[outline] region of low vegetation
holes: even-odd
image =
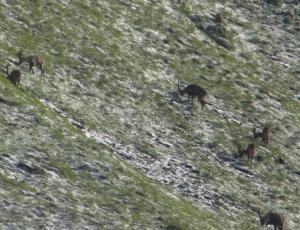
[[[98,1],[92,4],[88,1],[26,1],[16,3],[5,1],[0,3],[1,34],[0,55],[2,73],[0,77],[0,128],[0,184],[2,184],[0,228],[9,229],[33,228],[38,229],[196,229],[261,229],[261,224],[274,224],[268,216],[257,215],[257,210],[285,215],[284,230],[297,229],[300,223],[299,208],[299,142],[300,106],[295,95],[299,95],[299,40],[297,36],[299,18],[290,16],[288,24],[285,20],[291,7],[297,14],[299,5],[293,3],[285,4],[281,1]],[[8,63],[10,71],[18,68],[22,77],[17,81],[6,68]],[[184,85],[198,86],[196,92],[188,90]],[[189,103],[193,97],[199,98],[200,103]],[[246,154],[251,161],[238,157]],[[179,93],[186,93],[189,97],[181,97]],[[29,71],[39,67],[40,72]],[[269,132],[263,131],[263,127],[269,127]],[[279,227],[283,220],[276,222]]]

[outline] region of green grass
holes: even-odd
[[[8,188],[12,191],[15,191],[22,190],[34,192],[35,191],[34,187],[33,187],[29,185],[25,182],[19,182],[11,178],[9,178],[1,173],[0,174],[1,183],[2,183]]]

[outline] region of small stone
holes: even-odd
[[[190,164],[188,163],[183,163],[185,168],[192,169],[194,167]]]
[[[107,180],[107,177],[103,175],[100,175],[97,177],[99,181]]]

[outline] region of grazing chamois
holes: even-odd
[[[264,142],[266,149],[269,142],[269,135],[270,131],[268,127],[264,127],[263,131],[261,132],[256,132],[256,128],[253,128],[253,132],[254,138],[255,139],[259,137],[262,137],[262,142],[263,144]]]
[[[19,86],[21,78],[21,71],[19,70],[15,70],[17,69],[12,70],[10,74],[9,72],[8,65],[7,63],[6,70],[7,77],[15,86]]]
[[[41,75],[44,76],[44,67],[45,63],[43,59],[38,55],[34,54],[27,56],[23,56],[23,50],[20,50],[17,55],[19,59],[19,62],[16,64],[19,65],[25,62],[29,64],[29,69],[33,74],[34,72],[33,67],[35,66],[41,71]]]
[[[178,90],[180,94],[181,95],[188,94],[188,101],[190,101],[190,98],[193,104],[193,99],[194,97],[198,97],[199,102],[201,103],[202,109],[203,109],[206,102],[204,100],[207,95],[207,92],[201,87],[197,85],[193,84],[188,85],[187,87],[182,90],[180,89],[179,82],[178,83]]]
[[[217,13],[215,16],[215,22],[222,25],[224,24],[224,18],[222,14],[221,13]]]
[[[239,156],[241,158],[244,156],[242,155],[247,155],[249,161],[251,159],[252,162],[253,160],[255,155],[256,149],[256,148],[255,144],[249,144],[247,148],[248,149],[242,149],[240,144],[237,144]]]
[[[274,226],[274,230],[283,230],[283,225],[286,219],[286,218],[283,214],[274,212],[269,212],[267,213],[263,216],[261,216],[261,212],[262,211],[258,210],[258,214],[260,219],[261,225],[265,226],[269,225],[273,225]]]

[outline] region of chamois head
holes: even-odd
[[[245,150],[242,150],[241,144],[237,144],[238,152],[238,154],[240,158],[245,154],[246,154]]]
[[[256,130],[255,126],[254,128],[253,126],[253,138],[255,139],[261,136],[261,133],[257,133]]]
[[[19,50],[17,54],[18,59],[19,57],[19,63],[22,58],[23,54],[23,50]]]

